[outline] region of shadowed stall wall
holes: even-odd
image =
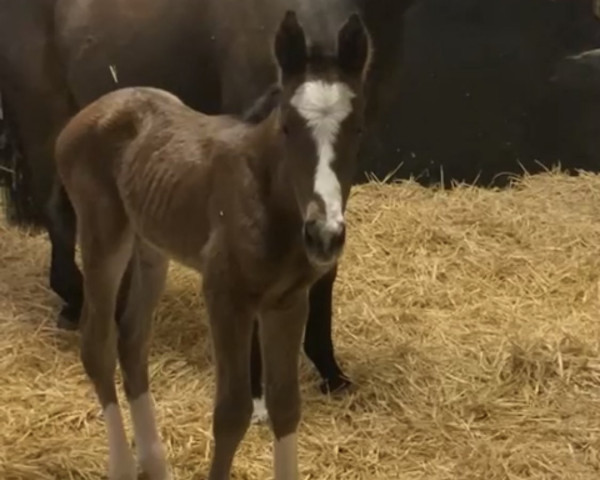
[[[397,58],[382,67],[385,71],[386,102],[380,103],[377,122],[368,134],[362,152],[359,182],[369,170],[381,178],[397,167],[396,177],[416,176],[423,183],[455,180],[499,185],[506,182],[508,173],[537,172],[559,162],[563,168],[597,171],[600,159],[600,62],[591,56],[586,64],[576,63],[566,57],[600,47],[600,20],[594,16],[594,0],[417,0],[402,18],[403,48]]]

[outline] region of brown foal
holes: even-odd
[[[274,436],[274,474],[276,480],[297,480],[297,432],[301,411],[298,371],[298,358],[308,310],[308,288],[337,262],[345,241],[344,213],[364,120],[364,84],[371,53],[371,39],[359,15],[353,13],[339,29],[332,48],[308,44],[295,12],[287,11],[274,37],[274,55],[280,70],[279,95],[276,104],[261,122],[254,125],[228,116],[208,116],[190,109],[172,94],[153,88],[124,88],[105,95],[75,115],[61,133],[56,143],[56,159],[60,177],[76,212],[84,275],[81,359],[103,408],[109,443],[109,478],[124,480],[137,478],[134,458],[126,438],[114,380],[118,357],[132,419],[139,463],[151,480],[170,479],[166,455],[156,427],[153,402],[149,393],[148,358],[151,317],[164,286],[169,258],[201,272],[217,370],[213,430],[215,444],[208,479],[228,480],[236,451],[249,425],[252,411],[249,366],[253,320],[258,317],[264,365],[266,403]]]

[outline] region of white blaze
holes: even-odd
[[[335,142],[341,124],[352,111],[352,99],[355,95],[347,85],[339,82],[329,83],[322,81],[309,81],[299,86],[290,102],[305,120],[310,128],[317,147],[318,159],[314,182],[314,190],[322,199],[325,205],[327,226],[333,229],[339,228],[343,222],[341,186],[332,166],[335,156]]]

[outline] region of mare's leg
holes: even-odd
[[[258,324],[255,320],[253,330],[251,356],[250,362],[251,388],[253,403],[252,423],[256,424],[265,422],[269,419],[264,400],[262,384],[262,360],[261,356]]]
[[[333,288],[337,273],[337,266],[321,278],[313,285],[310,291],[310,307],[304,342],[304,350],[319,372],[323,380],[320,388],[323,393],[341,391],[352,385],[349,379],[342,371],[335,358],[332,337],[332,304]]]
[[[335,358],[332,337],[332,302],[333,288],[337,273],[337,267],[316,282],[311,289],[309,298],[310,306],[308,319],[306,326],[304,341],[304,350],[319,372],[323,380],[320,387],[322,393],[337,392],[345,390],[353,384],[346,376],[338,365]],[[261,383],[262,377],[262,362],[259,339],[255,328],[253,335],[251,365],[252,393],[254,409],[252,419],[252,423],[265,423],[268,419],[268,414],[265,406]]]
[[[76,228],[76,219],[74,210],[63,188],[56,180],[50,201],[47,207],[47,228],[51,245],[50,286],[62,299],[65,303],[60,312],[57,324],[61,328],[73,330],[78,327],[83,300],[83,278],[75,262]]]
[[[149,388],[148,363],[150,336],[152,316],[164,288],[169,260],[160,253],[138,240],[129,267],[127,278],[122,285],[125,297],[123,309],[118,321],[119,334],[118,347],[119,359],[124,380],[124,387],[130,408],[139,463],[150,480],[166,480],[170,478],[165,452],[157,428],[153,402]]]
[[[298,365],[303,333],[308,313],[308,292],[304,290],[291,295],[274,308],[261,312],[260,332],[265,372],[265,385],[266,403],[275,439],[274,452],[274,460],[275,480],[296,480],[298,476],[297,445],[297,430],[301,415],[301,404]]]
[[[252,332],[255,317],[243,300],[227,287],[220,286],[221,279],[215,283],[218,274],[205,274],[203,286],[210,322],[216,368],[216,396],[213,419],[214,448],[208,480],[229,480],[235,453],[249,426],[252,412],[252,404],[250,374],[248,365],[251,354]]]
[[[117,324],[115,320],[115,313],[119,287],[125,269],[131,258],[133,236],[121,206],[103,197],[104,192],[89,191],[89,199],[80,202],[78,210],[80,237],[84,276],[84,314],[81,327],[81,358],[85,371],[93,383],[99,401],[102,407],[107,428],[109,448],[109,480],[132,480],[136,478],[136,468],[134,459],[126,438],[121,411],[118,404],[114,379],[117,357]]]

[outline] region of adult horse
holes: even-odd
[[[181,0],[175,3],[162,0],[129,1],[117,0],[89,0],[82,2],[43,0],[0,0],[0,5],[12,18],[4,32],[6,39],[19,46],[5,61],[0,85],[9,103],[13,103],[25,152],[26,170],[32,177],[33,203],[45,218],[52,245],[50,283],[52,288],[66,302],[61,314],[61,325],[76,326],[82,302],[81,275],[74,261],[74,246],[71,233],[76,227],[73,211],[58,183],[49,202],[53,175],[50,147],[58,130],[71,115],[103,94],[120,87],[138,85],[154,86],[173,92],[192,108],[206,112],[239,114],[276,80],[276,71],[270,55],[269,40],[283,11],[288,8],[296,9],[307,28],[308,36],[317,41],[351,11],[360,10],[373,37],[376,53],[370,79],[381,88],[369,89],[368,117],[372,118],[384,89],[380,79],[396,65],[391,61],[397,53],[386,40],[397,32],[401,16],[409,1],[381,0],[362,6],[364,0],[278,0]],[[337,271],[335,266],[315,284],[310,293],[310,311],[303,348],[323,378],[321,388],[324,392],[342,389],[351,384],[335,360],[331,335],[332,291]],[[253,390],[256,397],[260,395],[260,357],[255,335],[253,362]],[[30,115],[34,104],[43,106],[38,116]],[[27,195],[26,188],[17,194]],[[15,72],[23,71],[17,79]]]

